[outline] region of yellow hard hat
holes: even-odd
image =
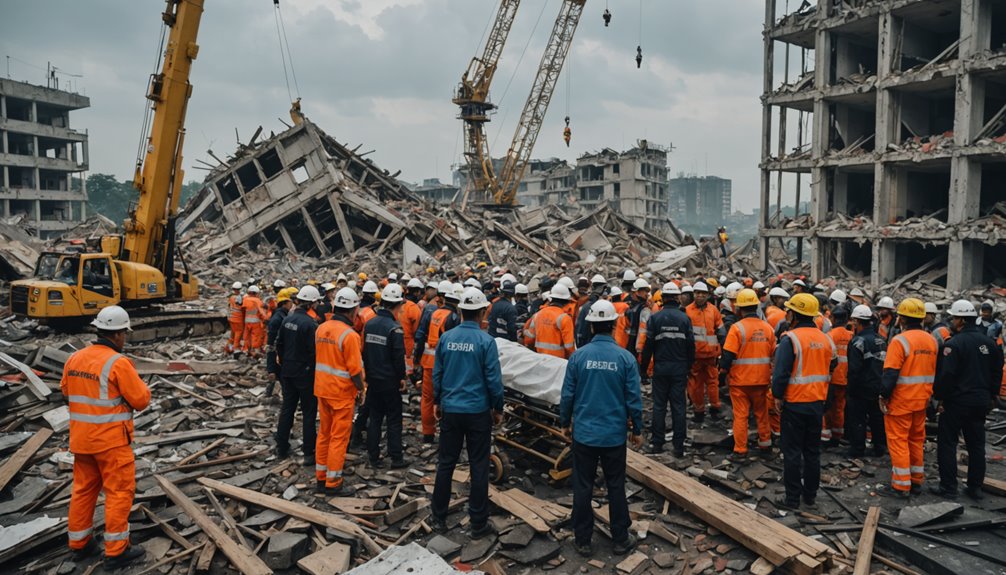
[[[290,301],[298,292],[297,288],[289,287],[283,289],[278,292],[277,297],[277,302],[282,303],[286,301]]]
[[[800,293],[791,297],[785,304],[786,308],[804,316],[811,317],[817,317],[819,315],[819,302],[815,296],[805,293]]]
[[[320,283],[316,280],[312,279],[307,281],[307,285],[315,286],[319,284]]]
[[[359,272],[358,275],[358,279],[362,281],[366,281],[368,279],[368,275],[364,272]]]
[[[435,268],[431,267],[428,267],[426,270],[427,274],[433,275],[436,271]]]
[[[479,268],[485,268],[488,266],[487,262],[483,261],[479,261],[476,267]]]
[[[714,278],[710,277],[711,278],[706,278],[705,283],[715,289],[716,288],[720,285],[718,280]]]
[[[655,302],[662,303],[662,292],[658,289],[651,297],[651,299]]]
[[[911,318],[922,319],[926,317],[925,305],[922,300],[915,298],[907,298],[900,302],[897,309],[898,316],[899,315]]]
[[[760,304],[760,301],[756,293],[753,289],[742,289],[738,294],[736,300],[736,307],[745,307],[756,306]]]

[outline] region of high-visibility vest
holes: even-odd
[[[894,319],[891,315],[887,321],[879,320],[877,326],[877,332],[880,337],[884,339],[889,341],[891,332],[894,328]]]
[[[948,327],[944,325],[941,325],[931,332],[933,336],[936,340],[939,346],[945,345],[952,335]]]
[[[786,392],[785,401],[795,403],[806,403],[826,400],[831,376],[830,369],[831,360],[837,355],[832,340],[817,328],[799,327],[788,331],[785,336],[791,339],[795,356],[795,360]]]
[[[785,320],[786,315],[785,311],[778,307],[770,304],[765,310],[765,314],[766,320],[772,328],[773,330],[777,329],[780,323]]]
[[[697,359],[712,358],[718,357],[720,353],[720,347],[716,332],[723,325],[720,313],[713,305],[707,303],[701,310],[694,302],[687,306],[685,311],[692,323],[695,341],[696,351],[695,355]]]
[[[239,294],[229,296],[228,305],[229,310],[228,321],[232,323],[243,323],[245,314],[243,306],[243,297]]]
[[[242,305],[244,312],[244,322],[246,325],[253,324],[258,324],[262,323],[264,314],[262,301],[256,296],[251,296],[249,295],[244,298]]]
[[[614,330],[612,335],[619,347],[625,349],[628,344],[630,329],[629,321],[626,316],[626,312],[629,307],[629,303],[622,301],[612,302],[617,314],[617,318]]]
[[[358,391],[352,381],[351,376],[362,373],[362,355],[360,335],[349,325],[339,320],[328,320],[317,329],[315,337],[315,370],[314,393],[317,397],[333,400],[337,403],[335,407],[351,407],[356,397]]]
[[[365,326],[367,322],[376,317],[376,313],[371,306],[360,307],[354,321],[354,328],[358,334],[362,334]]]
[[[932,389],[935,378],[938,353],[938,347],[935,339],[922,329],[912,329],[903,332],[894,337],[888,347],[883,369],[897,369],[899,373],[895,387],[888,404],[890,412],[895,415],[924,410],[932,394]]]
[[[832,328],[831,320],[819,314],[814,320],[816,326],[825,333],[829,333]]]
[[[535,350],[540,353],[566,359],[573,353],[575,345],[572,319],[559,307],[550,305],[541,309],[534,317],[530,326]]]
[[[442,334],[444,325],[452,312],[451,308],[443,307],[434,311],[430,319],[426,345],[423,351],[423,355],[421,359],[421,366],[425,369],[433,369],[434,365],[435,355],[437,345]]]
[[[134,431],[133,410],[146,408],[150,400],[150,391],[141,379],[130,361],[112,348],[105,345],[96,344],[73,353],[65,364],[61,384],[61,389],[69,404],[69,445],[71,453],[82,454],[100,453],[115,447],[130,445]]]
[[[421,311],[418,305],[407,298],[399,309],[399,313],[397,319],[402,327],[406,356],[406,362],[409,367],[412,366],[414,346],[415,346],[415,334],[419,326],[421,315]]]
[[[732,325],[724,343],[724,350],[734,353],[736,357],[731,365],[728,380],[730,386],[739,386],[767,385],[771,382],[772,362],[776,345],[774,331],[768,323],[755,317],[746,317]]]
[[[832,374],[831,383],[838,385],[846,385],[848,380],[848,345],[854,335],[852,332],[844,327],[838,327],[833,329],[827,334],[831,339],[835,346],[838,358],[838,362],[836,367]]]

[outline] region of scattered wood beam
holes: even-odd
[[[0,468],[0,490],[1,492],[23,467],[52,435],[53,431],[47,428],[41,428],[19,448],[15,454],[5,461]]]
[[[864,523],[862,533],[859,541],[855,565],[853,575],[869,575],[873,549],[880,516],[880,507],[874,506],[869,508],[868,514]]]

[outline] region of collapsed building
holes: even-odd
[[[1006,203],[1006,60],[1006,3],[994,0],[851,0],[804,3],[796,13],[780,14],[781,2],[766,0],[760,227],[762,263],[766,263],[769,243],[792,240],[810,246],[812,277],[835,276],[865,280],[877,286],[912,276],[927,285],[958,293],[975,285],[1002,284],[1006,275]],[[810,211],[790,220],[770,211],[770,205],[782,206],[782,191],[795,192],[797,210],[801,203],[801,187],[809,180]],[[797,79],[789,77],[790,50],[795,62],[808,62]]]

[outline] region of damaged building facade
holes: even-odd
[[[651,231],[662,231],[667,229],[668,191],[668,148],[641,139],[635,148],[619,153],[609,148],[596,153],[588,153],[578,158],[576,168],[576,184],[578,205],[590,212],[606,202],[636,225]]]
[[[768,254],[770,243],[793,240],[810,246],[812,275],[858,277],[877,286],[909,275],[954,292],[1006,277],[1006,235],[1001,224],[1006,210],[1006,90],[1006,2],[999,0],[867,0],[822,1],[785,15],[780,1],[766,0],[761,188],[761,254]],[[769,207],[782,205],[784,190],[799,206],[809,192],[811,211],[788,220]],[[790,59],[804,68],[792,78]]]
[[[0,78],[0,217],[19,216],[42,237],[54,237],[85,220],[87,197],[83,174],[88,168],[88,133],[70,129],[69,112],[90,107],[89,98],[76,93]]]

